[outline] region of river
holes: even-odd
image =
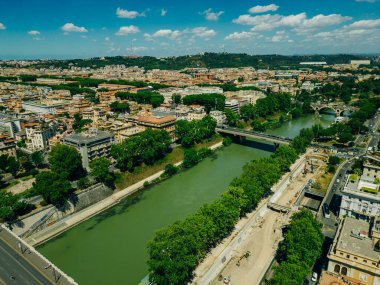
[[[125,199],[119,204],[88,220],[41,246],[37,249],[55,264],[72,277],[81,285],[111,284],[136,285],[146,276],[148,270],[146,245],[154,236],[155,231],[180,219],[184,218],[205,203],[215,200],[228,186],[232,179],[242,173],[242,166],[251,160],[269,156],[271,147],[267,145],[257,144],[261,149],[234,144],[228,147],[217,151],[217,158],[207,158],[196,166],[146,190]],[[315,116],[309,116],[287,122],[279,128],[267,132],[271,134],[292,137],[296,136],[301,128],[309,127],[315,123]],[[334,116],[328,115],[323,115],[319,119],[321,124],[325,126],[334,121]]]

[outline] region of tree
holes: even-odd
[[[15,178],[17,175],[18,170],[19,172],[20,167],[20,163],[12,156],[8,158],[7,165],[7,171],[13,175]]]
[[[115,101],[110,104],[110,107],[113,112],[119,113],[123,113],[128,112],[130,111],[129,104],[126,102],[122,102],[122,103]]]
[[[184,153],[183,167],[186,168],[190,168],[196,165],[200,160],[200,159],[197,152],[194,148],[189,148],[191,149],[186,149]]]
[[[6,221],[10,221],[14,220],[18,216],[23,215],[29,212],[35,208],[35,206],[31,204],[27,203],[23,201],[19,201],[19,198],[11,193],[4,191],[0,191],[0,220]]]
[[[228,125],[233,127],[237,127],[239,123],[239,115],[231,110],[231,109],[226,108],[224,111],[227,119],[227,123]]]
[[[181,95],[175,94],[172,96],[172,99],[173,103],[178,105],[179,104],[181,103]]]
[[[80,189],[85,189],[90,186],[90,182],[88,178],[89,177],[83,177],[79,179],[78,178],[77,184],[77,188]]]
[[[59,144],[54,146],[49,154],[49,159],[50,167],[52,171],[60,174],[66,176],[70,180],[75,180],[84,176],[85,175],[85,171],[82,166],[82,161],[81,156],[78,151],[74,148],[63,144]]]
[[[37,167],[39,168],[43,165],[44,161],[44,159],[43,155],[41,151],[35,151],[37,152],[33,152],[30,156],[30,159],[33,164]]]
[[[170,163],[166,165],[164,171],[165,171],[165,175],[166,173],[169,177],[172,176],[178,172],[178,167],[177,167],[174,165]]]
[[[58,174],[54,172],[49,171],[43,172],[37,175],[34,184],[33,182],[33,187],[36,192],[43,197],[46,202],[49,203],[60,206],[64,204],[67,199],[73,192],[69,181],[65,177]]]
[[[330,156],[329,159],[328,163],[331,165],[335,165],[339,164],[340,160],[340,158],[336,156]]]
[[[95,159],[90,163],[90,168],[91,170],[90,175],[94,176],[98,182],[101,182],[108,186],[112,186],[113,188],[113,183],[115,179],[114,173],[110,172],[109,168],[110,164],[109,160],[103,157]]]
[[[119,144],[113,145],[111,149],[111,154],[116,161],[119,168],[123,170],[127,170],[132,171],[134,168],[142,163],[149,165],[164,157],[168,151],[171,143],[171,138],[168,132],[163,130],[159,131],[148,129],[126,140]]]

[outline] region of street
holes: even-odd
[[[35,285],[35,284],[40,285],[51,285],[52,283],[46,278],[27,261],[23,258],[3,241],[4,240],[0,239],[0,284]]]

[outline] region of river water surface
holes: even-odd
[[[125,199],[119,204],[82,223],[43,245],[37,249],[81,285],[136,285],[147,275],[148,269],[146,262],[148,257],[146,247],[148,241],[152,239],[156,230],[184,218],[195,211],[203,204],[215,200],[228,186],[232,179],[242,173],[242,166],[248,162],[271,154],[272,146],[258,145],[261,149],[235,144],[218,151],[216,158],[207,158],[196,166],[146,190]],[[325,127],[334,120],[334,116],[328,115],[323,115],[318,119],[310,116],[287,122],[279,128],[267,132],[271,134],[292,137],[296,136],[301,128],[310,127],[318,121]]]

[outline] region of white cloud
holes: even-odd
[[[145,34],[145,37],[148,38],[152,37],[156,38],[159,37],[163,37],[168,38],[174,40],[178,40],[182,35],[184,33],[178,30],[165,29],[161,29],[161,30],[156,31],[153,35]]]
[[[151,34],[146,33],[144,36],[146,40],[151,41],[155,38],[167,38],[173,40],[179,41],[182,40],[183,36],[187,35],[191,35],[193,37],[199,37],[203,38],[208,39],[216,35],[216,31],[212,29],[209,29],[205,27],[196,27],[191,29],[177,30],[165,29],[157,30],[155,33]]]
[[[0,23],[0,30],[5,30],[6,28],[4,24],[2,23]]]
[[[207,38],[214,37],[216,34],[215,30],[206,28],[207,27],[196,27],[198,28],[193,28],[190,32],[194,34],[194,36],[205,38]]]
[[[380,19],[376,19],[372,20],[363,20],[357,21],[347,26],[349,28],[372,28],[380,26]]]
[[[39,35],[40,33],[40,32],[36,30],[32,30],[27,33],[30,35]]]
[[[252,37],[256,34],[252,32],[248,32],[244,31],[242,32],[235,32],[231,34],[230,34],[223,39],[228,40],[234,40],[238,41],[241,40],[253,38]]]
[[[129,25],[131,26],[124,26],[120,27],[117,33],[115,34],[118,36],[125,36],[127,35],[139,33],[140,31],[138,27],[133,25]]]
[[[166,16],[167,12],[167,10],[163,8],[161,10],[161,16]]]
[[[205,19],[209,20],[210,21],[218,21],[220,16],[225,13],[223,12],[225,11],[213,12],[211,8],[210,8],[198,14],[203,15],[204,15]]]
[[[317,28],[321,28],[333,25],[336,25],[341,23],[352,19],[353,18],[347,16],[343,16],[339,14],[334,14],[326,15],[320,14],[315,16],[310,19],[306,19],[303,23],[302,28],[310,28],[312,29]]]
[[[307,16],[305,12],[294,15],[287,15],[287,16],[276,14],[267,14],[263,15],[253,16],[247,14],[238,16],[238,18],[232,21],[237,24],[248,25],[253,26],[251,31],[270,31],[277,28],[284,27],[294,28],[296,32],[302,33],[316,29],[330,26],[340,24],[353,18],[344,16],[338,14],[323,15],[321,14],[313,17],[307,20]]]
[[[249,10],[250,13],[262,13],[270,11],[277,11],[279,7],[280,6],[273,4],[269,4],[271,5],[262,6],[258,5],[251,8]]]
[[[272,37],[271,41],[274,42],[280,42],[286,40],[290,39],[289,38],[286,34],[285,31],[279,31]]]
[[[76,26],[72,23],[66,23],[66,24],[61,27],[61,28],[65,33],[76,32],[82,33],[84,32],[88,32],[88,30],[84,27],[80,27]]]
[[[118,18],[124,18],[133,19],[139,17],[145,16],[145,14],[144,13],[140,13],[136,11],[129,11],[125,9],[119,8],[116,9],[116,14]]]

